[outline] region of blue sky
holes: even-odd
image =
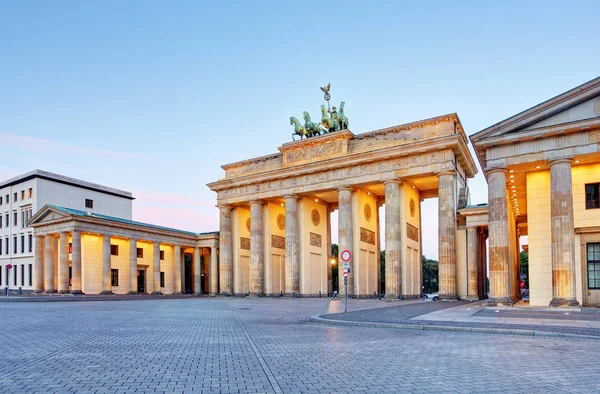
[[[83,1],[0,1],[0,180],[38,168],[132,191],[137,198],[134,204],[134,219],[196,231],[218,230],[216,196],[204,185],[223,176],[220,165],[273,152],[291,137],[290,115],[299,117],[305,109],[317,116],[323,98],[319,87],[331,81],[333,102],[344,100],[354,134],[457,111],[468,135],[600,75],[600,1],[407,2],[321,2]],[[437,202],[424,202],[424,234],[437,233]],[[471,182],[473,202],[487,201],[487,191],[482,174]],[[437,238],[424,237],[424,254],[437,257]]]

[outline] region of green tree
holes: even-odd
[[[422,272],[424,291],[426,293],[437,293],[439,290],[439,286],[438,271],[439,265],[437,260],[427,259],[423,254],[422,259]]]
[[[385,293],[385,250],[381,250],[383,251],[380,251],[380,282],[381,294]]]

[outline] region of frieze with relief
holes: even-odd
[[[407,224],[407,238],[408,238],[416,242],[419,242],[419,232],[418,228],[408,223]]]
[[[361,227],[360,230],[360,240],[363,242],[373,245],[375,245],[376,241],[375,232],[369,230],[365,228]]]
[[[241,237],[240,240],[240,249],[245,250],[250,250],[250,240],[249,238]]]
[[[310,232],[310,245],[313,246],[318,247],[322,247],[322,236],[319,234],[314,233]]]
[[[278,236],[276,235],[272,235],[271,238],[271,246],[274,248],[285,249],[285,237]]]

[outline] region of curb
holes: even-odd
[[[323,318],[322,315],[313,315],[308,319],[312,322],[329,325],[351,326],[413,330],[414,331],[434,331],[455,332],[485,334],[506,335],[513,335],[533,337],[555,337],[564,338],[585,339],[600,340],[600,336],[593,336],[589,335],[544,331],[516,329],[494,328],[472,327],[465,327],[434,325],[410,324],[376,323],[374,322],[363,322],[336,320]]]

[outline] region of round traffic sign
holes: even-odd
[[[12,269],[13,265],[12,267],[12,264],[7,264],[6,267],[8,270]]]
[[[341,256],[341,257],[344,262],[349,262],[352,256],[352,255],[350,251],[346,249],[347,250],[342,251]]]

